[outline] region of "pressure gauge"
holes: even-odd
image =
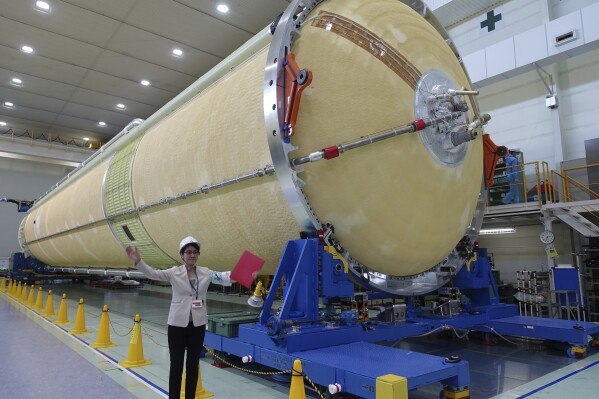
[[[552,231],[546,230],[542,232],[540,236],[540,241],[545,244],[550,244],[554,242],[555,237]]]

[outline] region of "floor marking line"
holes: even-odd
[[[532,391],[524,395],[518,397],[515,399],[520,399],[528,397],[531,395],[551,386],[585,370],[598,364],[599,364],[599,360],[594,362],[580,369],[570,373],[540,387],[535,389]]]

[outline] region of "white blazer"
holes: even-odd
[[[150,279],[162,281],[169,281],[172,287],[172,297],[167,324],[179,327],[187,327],[190,320],[190,311],[195,328],[196,327],[207,324],[206,294],[210,283],[220,284],[226,286],[231,286],[230,271],[226,272],[216,272],[204,267],[196,266],[198,290],[198,299],[202,301],[203,306],[199,308],[192,308],[192,300],[195,300],[196,294],[190,283],[185,265],[175,266],[165,270],[155,269],[151,267],[142,260],[135,265],[137,269]]]

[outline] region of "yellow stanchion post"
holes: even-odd
[[[48,293],[45,310],[42,316],[47,317],[51,317],[55,316],[52,295],[52,290],[49,290]]]
[[[84,301],[82,297],[80,299],[77,312],[76,317],[73,328],[70,332],[72,334],[84,334],[90,332],[86,328],[84,309]]]
[[[43,309],[43,300],[42,287],[39,287],[38,293],[35,304],[33,309],[36,311],[42,311]]]
[[[140,322],[141,319],[139,314],[136,314],[134,321],[134,326],[132,331],[130,343],[127,360],[118,363],[123,367],[128,368],[143,366],[148,365],[152,363],[144,359],[142,334]]]
[[[12,292],[14,285],[14,280],[10,279],[8,284],[7,293],[8,296],[12,296]]]
[[[0,283],[0,290],[1,292],[5,292],[7,290],[6,283],[6,279],[7,278],[3,277]]]
[[[27,301],[27,306],[31,308],[34,306],[35,302],[35,286],[32,284],[30,288],[30,289]]]
[[[109,321],[108,310],[108,306],[104,304],[103,308],[98,331],[98,335],[95,343],[89,345],[93,348],[102,348],[113,347],[117,344],[112,343],[110,337]]]
[[[203,388],[201,377],[201,370],[199,365],[198,368],[198,377],[197,384],[195,392],[195,396],[194,399],[202,399],[212,397],[215,395],[212,392],[208,391]],[[184,370],[182,384],[181,386],[180,399],[185,399],[186,374],[185,368]]]
[[[291,383],[289,395],[289,399],[306,399],[302,366],[300,360],[296,359],[293,365]]]
[[[21,294],[19,298],[19,301],[23,303],[26,303],[27,299],[27,283],[24,283],[23,287],[22,288]]]
[[[66,293],[63,293],[61,302],[60,304],[58,313],[57,318],[54,323],[55,324],[67,324],[71,322],[68,319],[67,310]]]

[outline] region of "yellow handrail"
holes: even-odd
[[[554,174],[560,176],[565,183],[564,190],[564,198],[566,202],[571,202],[571,197],[569,193],[569,183],[573,184],[574,186],[590,195],[592,197],[599,199],[599,194],[587,187],[583,184],[568,176],[560,174],[554,171],[553,172]]]
[[[561,175],[556,172],[562,179],[562,183],[564,188],[564,197],[571,201],[572,197],[570,193],[570,182],[579,189],[586,192],[591,196],[597,198],[596,193],[592,189],[577,181],[573,177],[568,176],[568,172],[582,169],[586,169],[599,166],[599,164],[593,164],[589,165],[576,166],[571,168],[562,168]]]

